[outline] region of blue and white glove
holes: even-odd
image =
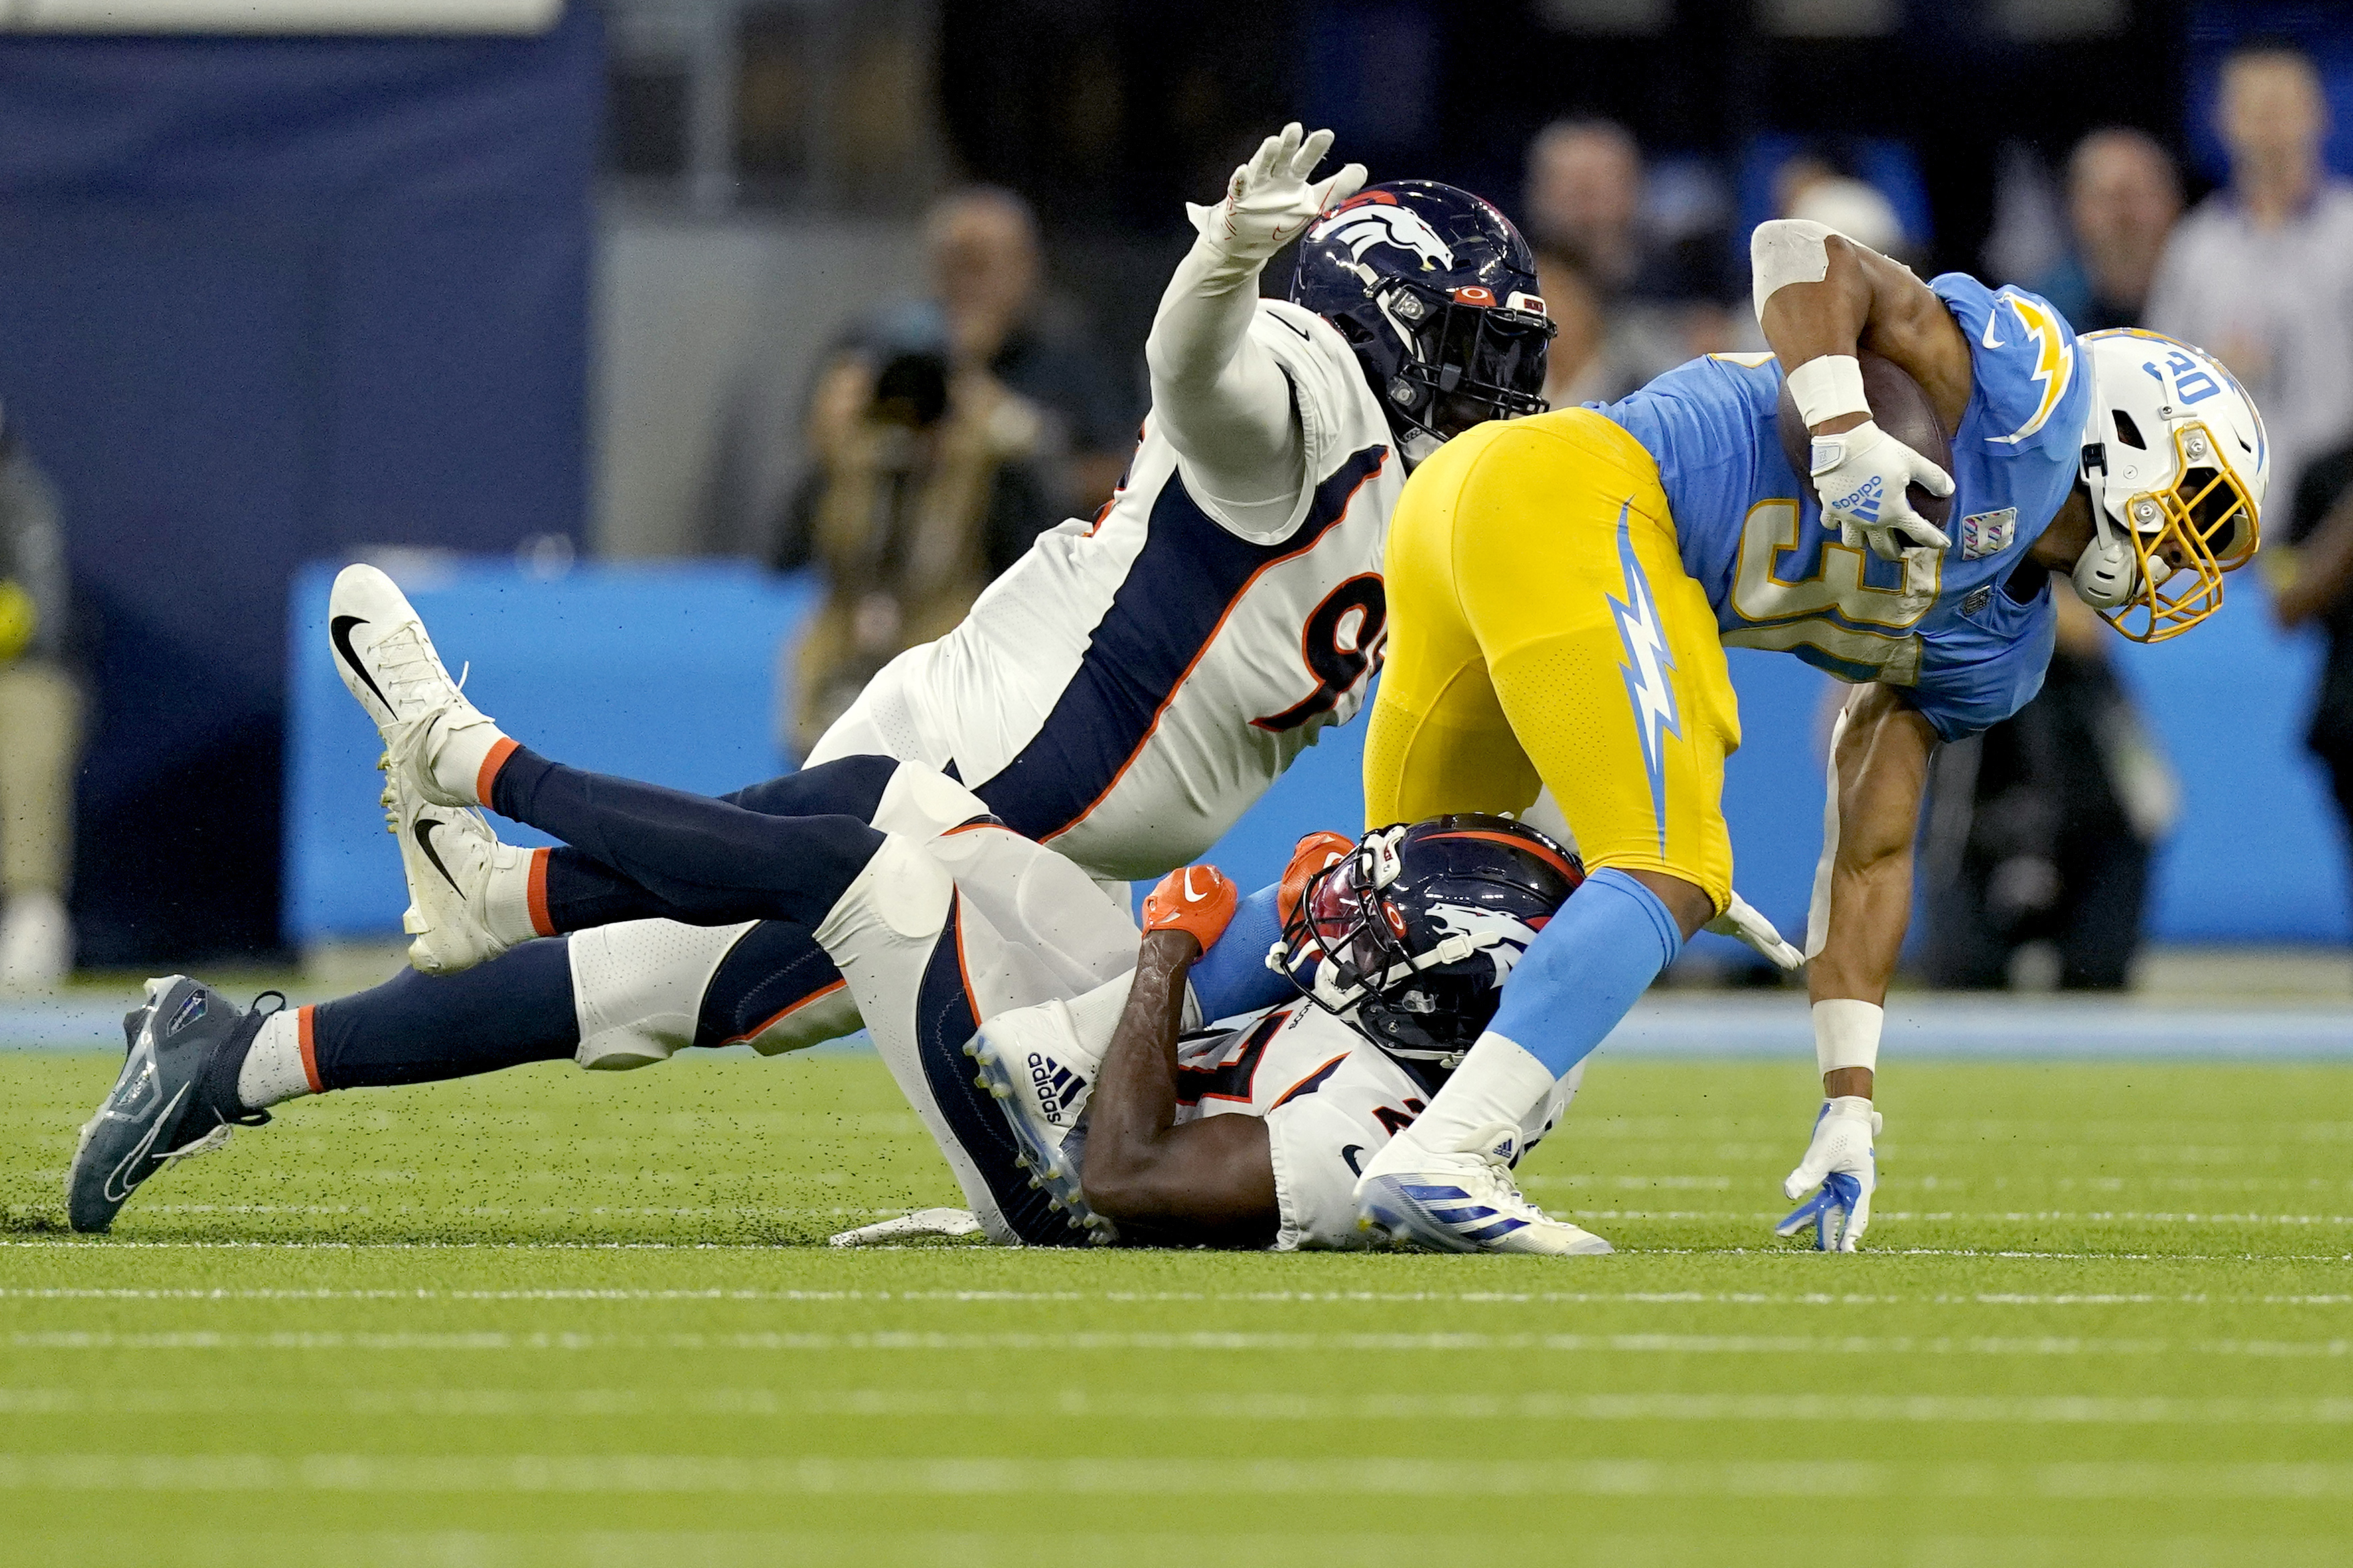
[[[1949,547],[1950,539],[1914,508],[1906,493],[1909,484],[1919,483],[1932,497],[1950,497],[1955,481],[1941,468],[1867,420],[1846,432],[1811,437],[1810,478],[1820,498],[1825,521],[1839,526],[1842,542],[1851,548],[1867,548],[1883,559],[1895,562],[1915,548],[1942,552]]]
[[[1793,1199],[1819,1188],[1775,1227],[1776,1236],[1796,1237],[1811,1226],[1817,1250],[1854,1252],[1868,1224],[1870,1205],[1876,1181],[1874,1142],[1883,1121],[1870,1100],[1857,1095],[1826,1099],[1817,1119],[1807,1154],[1784,1183],[1785,1196]]]

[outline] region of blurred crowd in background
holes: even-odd
[[[607,0],[599,14],[605,78],[602,434],[589,549],[607,555],[732,554],[818,575],[824,600],[784,675],[778,728],[786,751],[803,750],[890,657],[945,630],[1040,531],[1092,515],[1111,494],[1144,414],[1141,346],[1161,284],[1187,241],[1181,202],[1209,199],[1256,138],[1293,117],[1331,126],[1377,178],[1443,177],[1495,200],[1533,243],[1556,336],[1546,393],[1556,406],[1616,399],[1692,355],[1762,346],[1747,296],[1746,233],[1767,216],[1814,217],[1923,271],[1961,268],[2044,293],[2080,331],[2141,325],[2201,343],[2232,366],[2266,415],[2273,450],[2266,555],[2278,625],[2319,624],[2331,646],[2309,738],[2353,815],[2353,191],[2327,164],[2335,101],[2353,102],[2353,27],[2334,5],[2094,0],[1533,0],[1482,16],[1475,48],[1438,0],[1123,5],[1101,0],[779,5],[758,0]],[[1943,985],[2115,987],[2127,981],[2155,847],[2180,810],[2168,758],[2110,664],[2111,637],[2063,594],[2061,641],[2042,698],[2008,724],[1940,755],[1927,822],[1925,978]],[[91,668],[75,656],[61,537],[76,526],[4,417],[0,426],[0,985],[51,981],[69,964],[70,777]]]

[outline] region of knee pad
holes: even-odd
[[[881,832],[903,835],[921,843],[989,813],[987,805],[972,791],[923,763],[902,762],[884,787],[871,825]]]
[[[939,837],[928,848],[954,877],[958,889],[1006,940],[1029,949],[1063,985],[1075,993],[1131,972],[1134,967],[1140,934],[1125,905],[1106,899],[1103,886],[1064,856],[1006,828],[993,826]]]
[[[754,922],[721,927],[694,927],[667,921],[642,920],[599,927],[572,934],[568,945],[580,1041],[575,1059],[584,1068],[617,1071],[660,1062],[695,1040],[703,994],[722,962]]]

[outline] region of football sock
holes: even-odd
[[[301,1026],[295,1010],[282,1009],[264,1019],[237,1071],[235,1089],[238,1100],[245,1110],[259,1110],[316,1091],[301,1047]]]
[[[815,929],[881,845],[885,837],[857,817],[844,815],[790,817],[767,816],[725,801],[568,767],[517,746],[492,779],[490,805],[498,813],[551,834],[647,890],[661,906],[647,912],[692,924],[723,924],[744,920],[781,919]]]
[[[579,850],[560,847],[538,852],[539,864],[493,880],[487,921],[495,935],[511,942],[574,931],[632,920],[662,917],[670,911],[664,900],[638,883]],[[893,758],[861,755],[843,758],[737,790],[718,799],[745,810],[770,816],[850,816],[871,823],[900,763]],[[534,909],[528,879],[538,876],[540,905]]]
[[[1430,1148],[1455,1148],[1456,1141],[1499,1121],[1518,1121],[1546,1089],[1599,1044],[1682,948],[1680,929],[1662,900],[1631,875],[1606,868],[1590,876],[1561,907],[1514,968],[1496,1013],[1481,1038],[1414,1127],[1416,1139]]]
[[[438,1080],[470,1076],[533,1061],[569,1058],[580,1042],[565,942],[533,942],[460,973],[429,978],[406,970],[367,992],[281,1015],[263,1025],[264,1039],[271,1037],[281,1018],[296,1026],[296,1053],[311,1092]],[[285,1085],[282,1040],[272,1047],[275,1068],[254,1068],[260,1044],[248,1059],[248,1070],[271,1073],[275,1086]]]
[[[1282,934],[1277,910],[1278,885],[1269,885],[1243,900],[1222,934],[1192,967],[1187,979],[1205,1021],[1234,1016],[1297,997],[1297,990],[1285,977],[1266,966],[1267,952]]]

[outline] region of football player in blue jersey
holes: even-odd
[[[1455,438],[1418,469],[1400,500],[1387,550],[1390,652],[1366,746],[1367,817],[1377,825],[1453,811],[1517,812],[1548,788],[1592,874],[1525,956],[1487,1032],[1422,1118],[1368,1161],[1357,1193],[1362,1222],[1398,1239],[1452,1249],[1551,1251],[1555,1226],[1518,1194],[1502,1159],[1527,1107],[1597,1046],[1694,930],[1728,907],[1732,855],[1720,802],[1724,762],[1740,737],[1724,647],[1788,651],[1854,685],[1834,731],[1824,850],[1807,937],[1824,1100],[1788,1195],[1813,1194],[1781,1227],[1851,1251],[1865,1230],[1873,1182],[1874,1074],[1885,992],[1908,921],[1915,824],[1932,749],[2009,717],[2037,692],[2054,637],[2053,574],[2136,641],[2186,632],[2221,606],[2224,574],[2254,554],[2269,454],[2257,410],[2222,365],[2195,348],[2137,330],[2076,335],[2047,300],[1953,273],[1931,281],[1817,223],[1777,219],[1753,235],[1754,300],[1771,354],[1710,356],[1676,369],[1621,402],[1482,426]],[[1794,471],[1777,426],[1784,384],[1810,444],[1806,475]],[[1883,356],[1911,379],[1884,378],[1885,430],[1864,394],[1863,354]],[[1906,427],[1927,447],[1950,431],[1950,472],[1898,437]],[[1949,531],[1918,509],[1948,499]]]

